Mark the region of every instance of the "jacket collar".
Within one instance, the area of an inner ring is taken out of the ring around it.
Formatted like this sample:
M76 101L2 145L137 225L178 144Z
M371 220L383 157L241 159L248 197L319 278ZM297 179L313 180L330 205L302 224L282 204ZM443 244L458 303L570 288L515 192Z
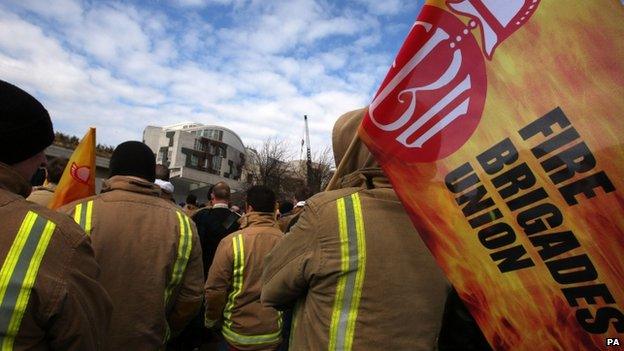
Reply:
M368 168L361 169L346 175L339 180L339 188L358 187L362 187L370 189L373 188L391 188L392 186L388 179L380 168L376 167Z
M242 229L248 227L255 227L259 226L266 227L273 227L280 228L275 218L275 213L269 212L249 212L241 217L239 220L241 230Z
M114 176L104 181L102 193L115 190L122 190L141 194L159 197L161 193L161 190L159 186L155 184L141 178L129 176Z
M10 192L20 195L25 198L29 196L31 192L32 188L29 182L26 180L18 173L9 166L5 164L0 162L0 189L4 189Z
M58 185L54 183L47 183L47 184L40 186L36 186L32 188L32 191L41 190L51 192L55 192L56 189Z

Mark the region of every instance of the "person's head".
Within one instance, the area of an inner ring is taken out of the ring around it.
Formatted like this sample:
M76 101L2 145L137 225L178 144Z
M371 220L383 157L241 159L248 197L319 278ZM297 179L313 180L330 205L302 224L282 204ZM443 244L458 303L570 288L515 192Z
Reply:
M197 204L197 199L196 195L192 194L188 194L186 198L186 204L189 205L196 206Z
M227 203L229 201L230 197L230 192L231 192L230 188L228 184L224 182L217 182L212 188L210 192L210 197L213 203L218 202L223 202Z
M170 172L169 168L161 164L157 164L155 168L155 178L158 179L165 181L170 181Z
M332 147L337 168L333 176L328 185L326 190L334 190L340 188L340 180L345 176L358 170L366 168L378 168L379 166L375 159L359 136L358 131L360 125L367 112L367 108L363 108L343 114L336 122L333 128L332 135Z
M49 183L58 184L68 163L68 160L64 158L55 158L47 164L47 180Z
M54 132L50 117L43 105L32 96L23 90L7 82L0 80L0 162L10 166L27 181L31 179L39 167L45 167L47 163L44 151L54 140Z
M285 200L281 202L280 201L279 210L280 214L286 214L292 211L292 210L294 206L292 202Z
M265 186L257 185L248 189L246 193L246 206L247 204L246 212L275 212L276 199L275 194L272 190Z
M136 141L127 141L117 146L112 155L110 161L110 177L117 176L132 176L141 178L151 182L155 182L155 159L154 155L149 147L143 143Z

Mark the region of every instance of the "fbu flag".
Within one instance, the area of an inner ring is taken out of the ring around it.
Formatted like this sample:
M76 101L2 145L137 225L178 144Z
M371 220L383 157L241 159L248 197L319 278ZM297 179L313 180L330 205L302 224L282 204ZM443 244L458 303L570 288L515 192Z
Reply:
M619 1L533 0L443 0L426 2L371 104L359 132L391 180L421 236L479 324L490 344L497 350L545 350L600 349L624 333L624 150L621 139L624 134L624 7Z
M76 200L95 195L95 171L96 128L90 128L74 151L66 167L55 191L54 197L49 207L54 209Z

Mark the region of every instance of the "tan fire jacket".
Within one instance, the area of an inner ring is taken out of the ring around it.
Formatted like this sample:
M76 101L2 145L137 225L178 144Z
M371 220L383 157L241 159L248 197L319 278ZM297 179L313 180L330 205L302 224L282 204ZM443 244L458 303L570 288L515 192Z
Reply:
M276 222L273 213L250 212L240 219L241 229L227 236L220 242L209 272L205 288L206 298L206 325L210 327L222 318L222 334L229 343L242 350L273 350L281 341L281 314L273 308L260 304L261 279L264 257L277 243L283 235Z
M50 202L52 201L57 184L51 184L53 183L47 185L35 187L27 198L27 200L33 202L42 206L47 207Z
M114 309L111 321L110 350L155 350L161 348L170 334L180 331L189 320L195 316L200 307L203 295L203 270L199 240L193 222L171 203L159 197L160 189L157 185L135 177L114 176L105 182L101 194L66 206L60 209L71 214L90 236L97 260L102 268L101 281L112 298Z
M291 335L291 349L299 351L308 350L402 350L410 351L433 350L440 327L448 285L441 271L411 223L389 182L355 134L365 110L360 110L340 118L334 130L334 150L336 162L341 162L330 185L332 190L318 194L307 201L302 214L290 231L266 259L263 279L262 302L280 309L295 305Z
M0 163L0 260L2 264L0 272L0 350L101 350L105 342L111 310L110 298L98 281L99 271L89 240L81 229L66 216L24 200L30 191L30 184L9 167Z

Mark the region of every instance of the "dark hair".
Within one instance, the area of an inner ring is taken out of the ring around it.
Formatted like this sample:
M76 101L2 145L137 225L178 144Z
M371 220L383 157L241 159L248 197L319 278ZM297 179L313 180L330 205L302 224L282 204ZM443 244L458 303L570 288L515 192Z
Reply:
M274 212L275 208L276 199L275 194L272 190L267 187L259 185L255 185L248 189L246 193L247 203L249 205L253 208L254 211L261 212Z
M211 188L210 193L214 194L215 198L223 200L229 200L230 198L230 188L228 184L224 182L218 182Z
M155 168L155 175L156 179L160 179L164 181L169 181L170 179L170 172L169 168L161 164L157 164Z
M293 203L287 200L285 200L281 202L279 208L280 214L284 214L288 213L292 211L294 207Z
M55 158L47 164L47 180L52 183L58 184L67 165L68 160L64 158Z
M193 205L195 206L197 203L197 199L196 195L192 194L188 194L186 198L186 204Z
M149 147L143 143L136 141L127 141L117 146L112 155L110 161L110 178L117 175L128 176L133 176L141 178L151 182L155 182L155 156Z

